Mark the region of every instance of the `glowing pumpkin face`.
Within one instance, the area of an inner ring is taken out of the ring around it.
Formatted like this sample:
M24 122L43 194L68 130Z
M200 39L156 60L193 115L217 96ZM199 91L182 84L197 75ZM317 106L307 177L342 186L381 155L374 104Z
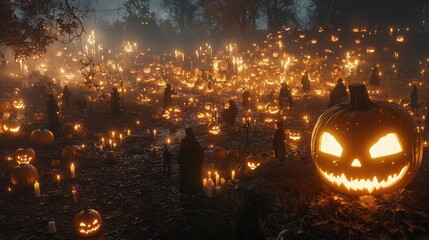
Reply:
M73 223L76 234L83 237L87 237L94 236L100 233L101 231L102 222L102 218L100 214L95 210L91 209L87 209L76 214L75 219L74 217Z
M14 119L9 119L2 122L2 128L5 133L14 134L18 133L20 129L20 125L18 121Z
M23 149L25 148L20 148L16 150L15 154L15 158L18 164L25 164L23 163L29 164L33 163L35 160L35 152L33 149L29 148Z
M247 161L247 165L248 169L252 171L254 170L261 165L264 161L264 159L260 156L255 155L251 154L252 155L247 156L246 161Z
M266 109L269 114L274 115L279 113L280 109L278 104L274 103L269 103L266 105Z
M212 123L208 125L208 130L210 134L215 135L216 135L220 134L221 130L221 125L218 123Z
M21 110L25 109L25 104L23 100L21 99L17 99L13 101L13 106L15 110Z
M413 178L417 172L422 158L422 140L415 123L406 111L398 105L387 102L373 102L369 99L366 87L360 84L350 85L351 102L337 105L329 109L319 117L312 134L311 149L313 159L318 172L321 177L328 185L341 192L350 195L379 194L392 191L406 186Z

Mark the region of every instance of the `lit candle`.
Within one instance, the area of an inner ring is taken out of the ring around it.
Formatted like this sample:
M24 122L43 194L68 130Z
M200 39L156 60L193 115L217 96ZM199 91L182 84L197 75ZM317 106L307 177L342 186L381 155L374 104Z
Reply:
M34 184L34 193L37 198L41 197L40 189L40 185L37 180Z
M207 186L207 180L205 177L203 180L203 186L204 192L206 190Z
M127 135L130 136L131 134L131 130L129 128L127 131ZM138 123L138 125L139 125L139 124Z
M123 137L122 132L119 136L120 142L121 145L122 143Z
M104 138L105 137L101 138L101 142L104 148L105 144L105 139Z
M112 134L112 138L115 138L115 131L112 131L111 136Z
M211 173L212 172L208 171L208 178L211 178Z
M76 177L75 171L75 167L73 163L72 163L70 167L71 179L75 179Z
M57 183L58 181L58 185L59 187L61 183L60 180L61 182L60 175L56 175Z
M57 232L56 227L55 221L49 221L48 224L48 232L51 234L53 234Z
M234 169L231 173L231 180L235 180L235 172Z
M217 187L219 185L220 177L216 171L215 174L215 181Z
M170 145L171 141L171 140L168 136L167 141L167 145Z
M113 140L109 139L109 145L111 149L112 147L112 141Z
M73 203L77 203L78 202L77 191L76 187L73 186L72 189Z
M100 152L103 152L104 148L103 149L103 144L100 144L100 148L99 146Z
M154 138L156 138L157 132L157 130L155 129L153 130Z

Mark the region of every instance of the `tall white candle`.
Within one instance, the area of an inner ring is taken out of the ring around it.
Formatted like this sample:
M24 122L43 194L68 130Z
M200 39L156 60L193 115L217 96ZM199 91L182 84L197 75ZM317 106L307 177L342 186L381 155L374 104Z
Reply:
M71 179L75 179L76 177L75 171L75 167L73 163L72 163L70 167Z
M234 169L231 173L231 180L235 180L235 172Z
M36 181L34 185L34 193L37 198L41 197L40 188L40 184Z
M53 234L57 232L56 227L55 221L49 221L48 224L48 232L51 234Z

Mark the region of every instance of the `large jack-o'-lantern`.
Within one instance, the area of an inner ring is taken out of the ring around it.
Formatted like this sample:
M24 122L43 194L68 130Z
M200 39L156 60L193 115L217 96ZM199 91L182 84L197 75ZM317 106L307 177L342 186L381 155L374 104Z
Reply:
M73 221L74 229L77 235L84 237L89 237L94 236L100 233L101 231L102 222L102 218L100 214L95 210L91 209L87 209L85 210L80 212L76 214Z
M415 122L403 108L393 103L385 102L372 102L369 98L365 85L359 84L350 85L351 99L349 103L344 103L331 107L320 116L313 130L311 145L312 157L318 172L324 182L336 190L349 195L361 195L370 194L375 195L400 189L406 186L414 177L420 165L422 157L422 143L421 136L417 129Z
M18 121L14 119L8 119L2 122L2 128L3 132L11 134L16 134L18 133L20 129L20 125Z

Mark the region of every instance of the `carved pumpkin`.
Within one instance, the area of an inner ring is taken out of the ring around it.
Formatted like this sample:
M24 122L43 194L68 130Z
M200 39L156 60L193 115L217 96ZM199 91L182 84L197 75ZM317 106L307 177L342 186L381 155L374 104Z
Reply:
M19 132L20 128L20 125L18 121L14 119L7 119L2 122L2 128L3 132L11 134L15 134Z
M222 147L217 147L213 152L213 156L214 160L218 161L222 161L226 159L226 154L227 156L226 150Z
M0 112L4 113L6 112L10 112L12 109L10 104L9 101L8 101L4 99L0 99Z
M280 110L279 105L275 103L269 103L266 105L266 109L269 114L274 115L278 114Z
M17 110L21 110L25 109L25 104L23 99L18 98L18 99L13 100L12 103L14 109Z
M81 236L82 237L89 237L94 236L100 233L101 231L102 222L102 218L100 214L95 210L91 209L87 209L85 210L80 212L75 215L73 222L74 229L77 235Z
M33 131L32 132L30 136L30 142L35 146L41 147L52 146L54 143L54 136L52 132L46 129L37 129Z
M22 164L27 163L25 164L30 164L34 163L35 159L35 151L31 148L20 148L16 150L15 155L15 159L18 164Z
M36 168L30 164L22 164L15 166L11 171L10 175L10 179L11 183L15 185L18 188L26 188L33 187L34 183L38 180L39 176L38 172Z
M215 135L216 135L220 134L221 130L221 125L218 123L210 123L208 126L208 130L210 134Z
M37 121L44 121L46 119L46 115L43 113L35 112L34 115L34 120Z
M247 157L246 159L248 168L253 171L254 170L258 167L260 166L260 164L264 162L264 160L261 156L257 156L257 155L252 154L248 156Z
M69 145L71 146L66 146L62 149L61 154L62 159L67 161L80 160L82 156L82 151L80 147L76 145Z
M317 171L325 183L337 190L348 195L358 195L371 194L376 195L405 187L414 177L420 165L422 157L422 140L415 123L408 113L397 104L386 102L372 102L369 98L365 85L359 84L354 84L350 86L351 99L349 103L342 103L330 108L320 116L313 130L311 145L311 152Z

